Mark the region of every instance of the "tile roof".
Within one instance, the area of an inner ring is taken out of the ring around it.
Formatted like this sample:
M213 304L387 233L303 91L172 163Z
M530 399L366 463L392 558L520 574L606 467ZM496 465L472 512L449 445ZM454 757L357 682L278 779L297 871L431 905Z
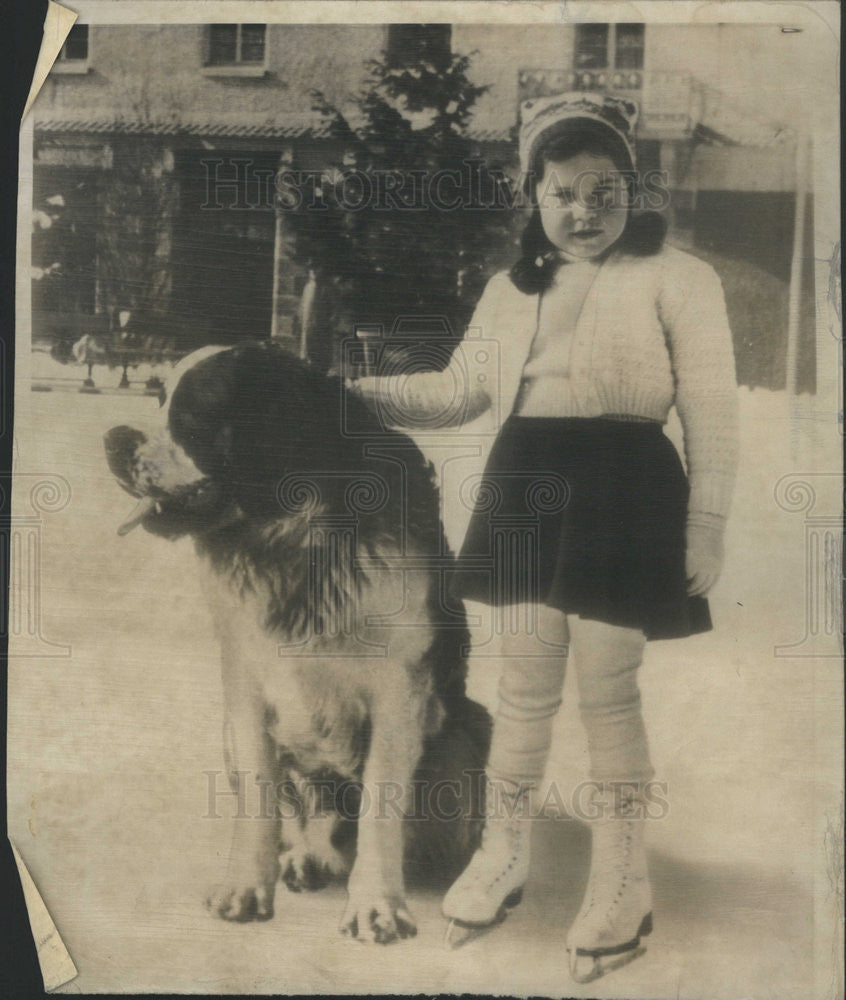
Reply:
M150 120L112 113L104 114L93 109L80 109L72 113L53 112L35 120L35 132L74 134L135 134L257 139L294 139L304 137L322 139L330 137L330 119L315 112L279 111L261 118L254 112L218 112L203 118L165 118ZM782 124L761 121L738 108L719 90L696 80L689 80L683 95L685 125L682 131L688 135L699 126L699 137L706 135L715 140L755 148L782 146L796 141L795 130ZM503 108L495 115L487 112L470 121L466 135L472 140L479 142L512 142L512 121L505 117ZM644 131L649 131L648 119L655 100L655 94L650 90L644 93ZM355 107L349 106L342 109L349 122L356 128Z
M35 121L35 132L48 133L182 135L271 138L294 138L307 135L319 138L329 136L328 121L317 119L290 119L282 121L245 122L242 117L235 121L222 121L206 120L202 121L170 120L152 121L101 116L103 117L50 117Z
M235 120L166 120L154 121L93 115L89 117L50 116L36 121L34 127L36 132L51 134L114 134L185 135L203 137L290 139L304 137L329 138L331 125L327 119L315 117L291 117L280 120L268 120L257 122L245 122L241 115ZM483 142L506 142L511 140L510 128L475 128L471 126L467 132L470 139Z

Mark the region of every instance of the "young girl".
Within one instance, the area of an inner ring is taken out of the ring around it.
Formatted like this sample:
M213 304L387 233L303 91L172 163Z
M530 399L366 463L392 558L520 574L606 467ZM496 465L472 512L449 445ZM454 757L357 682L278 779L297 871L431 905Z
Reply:
M640 938L651 930L651 897L643 839L647 784L653 777L636 676L647 640L684 637L711 628L706 594L719 576L723 555L723 531L733 486L737 452L737 405L733 350L720 281L707 263L663 245L663 225L658 215L632 216L634 103L616 97L576 93L526 102L521 109L520 156L533 211L522 239L522 256L510 271L490 279L469 326L499 350L480 350L479 341L465 338L445 371L358 380L354 388L367 399L399 399L408 424L431 424L437 413L468 420L492 405L504 421L491 451L453 581L453 594L509 609L510 628L504 637L499 699L487 771L488 804L482 845L442 902L452 926L489 926L519 901L529 870L529 796L543 776L563 684L569 640L574 637L581 716L585 726L594 789L591 868L586 895L566 941L572 976L584 982L641 953ZM675 449L661 429L673 404L683 424L687 477ZM457 386L462 388L464 406L453 406Z

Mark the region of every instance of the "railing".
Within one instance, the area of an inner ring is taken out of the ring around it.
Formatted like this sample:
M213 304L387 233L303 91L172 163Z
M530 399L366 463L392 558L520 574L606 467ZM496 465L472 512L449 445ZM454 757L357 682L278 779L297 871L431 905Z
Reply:
M518 96L520 101L547 96L574 90L638 90L642 88L644 75L641 70L614 70L610 69L590 70L523 68L518 71Z
M38 392L61 391L73 391L92 394L115 393L158 396L161 391L170 368L188 352L166 349L150 352L142 348L127 348L108 356L90 356L81 360L58 360L51 356L49 347L35 346L33 350L33 362L31 389ZM141 377L130 377L130 371L136 372Z
M689 135L694 113L694 86L690 74L675 71L606 69L580 70L569 68L541 68L525 67L518 70L518 102L574 90L599 91L625 94L634 97L641 105L641 134L647 133L647 137L665 135L669 137Z

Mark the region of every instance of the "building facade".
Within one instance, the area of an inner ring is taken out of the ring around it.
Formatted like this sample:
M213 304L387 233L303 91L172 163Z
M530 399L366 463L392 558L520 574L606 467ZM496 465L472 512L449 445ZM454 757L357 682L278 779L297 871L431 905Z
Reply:
M300 302L307 275L292 262L284 222L269 195L278 169L317 170L343 159L344 151L331 137L325 118L313 110L315 89L342 109L366 79L368 58L436 58L439 52L471 53L471 80L488 88L478 101L468 131L479 153L517 171L515 133L519 102L527 97L573 89L610 91L633 96L641 106L638 153L640 170L664 171L670 196L664 206L674 241L716 259L741 262L723 282L748 299L750 280L761 302L787 301L795 199L797 135L801 132L801 109L780 107L776 98L791 61L786 43L761 44L761 28L741 26L677 26L628 23L514 27L487 25L76 25L34 106L34 165L35 235L34 338L70 342L85 333L119 326L118 314L135 313L148 331L168 330L181 350L214 340L275 336L297 347ZM737 302L740 380L756 384L778 383L785 332L772 335L773 318L760 325L772 342L758 343L742 324L750 305ZM136 232L103 240L103 218L123 217Z

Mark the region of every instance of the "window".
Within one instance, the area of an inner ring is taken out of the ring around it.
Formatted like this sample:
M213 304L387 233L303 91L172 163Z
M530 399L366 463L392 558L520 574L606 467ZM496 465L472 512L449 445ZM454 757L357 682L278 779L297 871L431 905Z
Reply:
M575 69L603 69L608 67L609 25L605 24L585 24L576 26L575 57Z
M644 24L631 23L629 24L619 24L615 26L615 32L616 38L614 68L619 69L634 69L639 70L643 68L644 52Z
M584 24L576 26L575 51L574 61L576 70L599 70L611 68L629 70L643 69L645 25L636 23L623 23L612 26L605 24Z
M263 64L265 59L265 44L266 24L211 24L208 33L208 64L214 66L222 66L238 64Z
M89 56L89 26L76 24L72 27L59 55L59 60L80 62L87 61Z
M451 24L395 24L388 26L387 47L387 61L389 65L400 66L422 61L427 61L437 68L445 68L451 62Z
M52 68L53 73L64 75L77 74L87 74L90 70L91 47L89 25L75 24L71 28L57 59Z

